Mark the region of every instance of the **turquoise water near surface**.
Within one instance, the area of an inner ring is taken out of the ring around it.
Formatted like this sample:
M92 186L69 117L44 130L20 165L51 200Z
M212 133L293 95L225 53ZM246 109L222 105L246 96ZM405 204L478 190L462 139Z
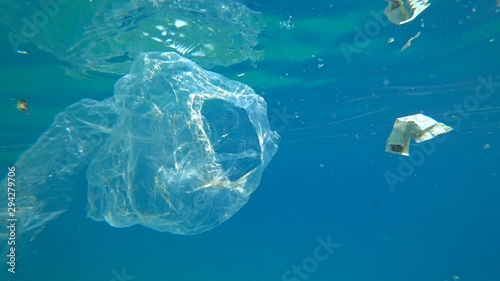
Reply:
M86 218L86 178L81 174L73 203L67 212L48 224L18 261L16 274L7 274L6 280L118 280L126 274L125 280L228 281L316 280L321 281L379 281L456 280L494 281L500 279L500 206L500 105L499 8L495 1L436 1L413 22L400 26L383 23L383 18L372 15L385 9L385 1L317 1L313 3L302 1L247 1L247 6L261 13L266 25L260 32L256 49L263 50L263 58L252 63L247 61L231 66L216 66L212 70L247 84L266 99L271 126L282 136L278 152L266 169L260 185L247 204L229 220L211 231L196 236L182 236L159 232L139 226L120 229ZM68 63L32 44L21 45L25 55L14 52L8 38L10 27L1 24L0 41L0 99L0 169L4 175L20 154L27 150L49 126L57 114L82 98L105 99L113 95L113 85L121 75L93 73L84 78L68 74ZM409 158L386 153L383 147L396 117L422 113L455 128L444 139L433 141L434 149L428 153L424 144L412 144ZM329 240L337 246L330 252L320 247L325 258L315 258L316 249ZM29 102L29 114L16 110L16 101L22 98ZM420 35L403 53L400 48L418 31ZM72 6L60 7L69 19ZM386 180L388 175L400 175L396 182ZM485 98L477 99L477 90L480 85ZM367 37L357 42L360 32ZM352 52L345 55L346 45Z

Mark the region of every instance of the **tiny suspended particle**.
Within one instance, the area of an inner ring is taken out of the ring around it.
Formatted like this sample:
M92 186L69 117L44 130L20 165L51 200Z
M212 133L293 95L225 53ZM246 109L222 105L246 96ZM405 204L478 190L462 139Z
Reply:
M28 110L28 105L26 100L25 99L21 99L17 101L17 108L20 112L21 111L27 112Z

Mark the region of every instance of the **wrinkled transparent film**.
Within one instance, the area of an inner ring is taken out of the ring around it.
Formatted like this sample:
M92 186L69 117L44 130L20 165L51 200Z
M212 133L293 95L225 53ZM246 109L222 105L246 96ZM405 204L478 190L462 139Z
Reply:
M17 237L25 242L35 237L47 222L54 219L67 209L72 199L78 174L85 172L88 182L88 216L99 221L106 221L117 228L140 224L157 230L180 234L197 234L216 227L236 213L247 201L259 184L265 168L276 152L279 135L269 128L266 102L248 86L203 69L192 61L175 53L152 52L139 55L128 74L116 82L114 96L104 101L85 99L69 107L57 116L54 122L35 144L21 156L15 165L17 172L16 179L19 190L16 199L18 224ZM7 219L5 210L0 213L1 219ZM7 197L5 193L0 199L2 205ZM7 238L4 232L2 240Z

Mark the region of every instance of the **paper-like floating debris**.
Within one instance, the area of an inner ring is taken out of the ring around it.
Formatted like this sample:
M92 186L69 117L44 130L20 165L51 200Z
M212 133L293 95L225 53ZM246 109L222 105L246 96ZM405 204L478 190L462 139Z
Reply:
M431 5L428 2L428 0L405 0L407 1L399 0L387 0L388 5L384 11L385 14L390 21L395 24L400 25L410 22L414 19L427 8Z
M413 115L397 118L393 126L393 129L388 138L386 144L386 152L409 156L410 139L413 138L418 143L429 140L435 137L446 133L452 130L452 128L429 117L422 114Z
M420 36L420 31L415 34L417 35L415 35L409 39L401 49L401 53L402 52L411 46L412 41L416 39Z

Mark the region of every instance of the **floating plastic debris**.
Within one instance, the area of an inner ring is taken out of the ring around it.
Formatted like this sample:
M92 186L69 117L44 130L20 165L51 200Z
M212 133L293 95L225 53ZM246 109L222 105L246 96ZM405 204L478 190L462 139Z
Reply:
M406 42L404 46L402 47L401 52L405 50L411 46L411 42L416 39L420 36L420 31L418 32Z
M413 115L397 118L393 126L393 129L388 138L386 144L386 152L398 154L405 156L409 156L410 139L413 138L418 143L432 139L437 136L448 133L452 128L429 117L422 114Z
M384 11L384 13L391 22L395 24L400 25L407 23L413 20L421 13L430 6L427 0L408 0L404 2L403 0L388 0L388 5Z

